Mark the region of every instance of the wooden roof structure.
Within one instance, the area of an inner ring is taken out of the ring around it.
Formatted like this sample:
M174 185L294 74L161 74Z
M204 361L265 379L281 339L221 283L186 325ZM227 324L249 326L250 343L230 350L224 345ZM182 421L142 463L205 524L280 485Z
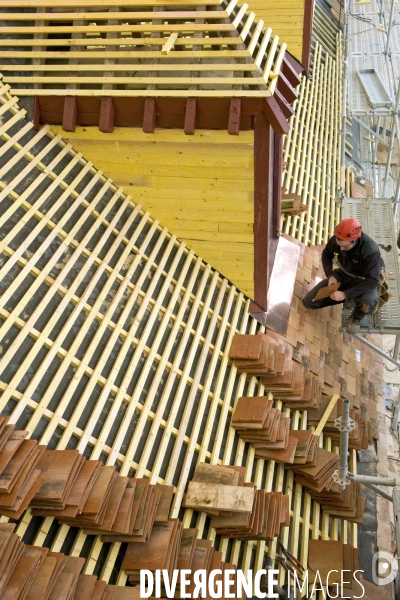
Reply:
M206 0L201 11L194 0L169 0L160 4L161 0L106 0L100 4L95 0L76 0L73 10L68 0L5 0L0 7L0 18L3 22L0 32L0 70L4 75L4 82L10 84L11 91L19 95L94 96L130 97L134 96L169 97L186 96L195 89L197 97L268 97L274 94L287 46L262 19L257 20L254 12L248 12L248 4L239 5L236 0ZM15 59L20 64L16 73Z

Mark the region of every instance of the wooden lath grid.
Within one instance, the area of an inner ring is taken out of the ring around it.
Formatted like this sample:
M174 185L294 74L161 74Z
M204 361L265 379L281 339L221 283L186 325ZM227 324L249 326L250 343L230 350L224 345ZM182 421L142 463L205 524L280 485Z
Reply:
M283 160L289 163L283 178L283 185L288 191L301 195L302 203L308 204L308 211L296 217L287 216L281 220L283 231L306 244L319 244L327 242L340 216L340 208L335 198L340 185L341 164L340 159L339 126L341 95L341 76L340 45L338 37L337 51L339 58L333 59L318 42L314 42L313 49L310 78L302 80L299 90L299 95L295 108L295 113L291 119L291 128L285 139Z
M206 3L201 8L189 2L158 7L156 1L146 5L137 4L104 5L104 11L90 12L90 6L81 2L76 12L67 12L71 6L67 1L50 4L46 1L37 3L37 12L8 12L12 9L32 7L32 3L22 1L17 4L11 0L0 13L7 21L0 30L0 72L4 72L4 81L18 87L13 90L20 95L56 95L134 96L152 91L154 95L181 96L195 85L199 96L231 96L233 90L243 96L267 96L273 94L286 48L270 28L263 30L263 20L256 21L254 12L247 13L247 4L237 6L237 0L223 0L221 5L214 2L210 6ZM16 74L13 59L18 58L24 62L20 72Z
M176 491L172 516L177 516L188 477L198 461L246 465L246 477L268 490L284 490L292 499L292 529L284 529L283 542L305 563L307 556L307 530L311 535L347 539L336 520L331 523L300 485L293 483L293 474L272 461L254 460L254 450L242 442L229 425L234 405L240 395L264 395L264 387L254 378L239 375L227 356L235 332L256 333L260 326L248 315L248 300L216 272L143 211L73 149L45 126L37 133L23 119L24 115L4 85L0 90L1 138L0 154L1 250L0 345L0 403L3 411L11 413L11 421L27 428L32 436L53 448L77 448L89 458L99 458L108 465L116 464L121 473L149 477L152 483L174 483ZM102 545L100 537L86 536L80 531L57 525L53 518L32 518L29 510L18 526L18 535L26 535L30 542L86 557L85 573L95 573L108 581L126 582L123 571L117 577L114 570L122 545ZM242 568L262 568L266 552L275 554L275 543L216 540L205 515L186 510L181 514L185 527L195 521L201 535L213 539L228 559ZM293 427L305 427L305 414L293 412Z

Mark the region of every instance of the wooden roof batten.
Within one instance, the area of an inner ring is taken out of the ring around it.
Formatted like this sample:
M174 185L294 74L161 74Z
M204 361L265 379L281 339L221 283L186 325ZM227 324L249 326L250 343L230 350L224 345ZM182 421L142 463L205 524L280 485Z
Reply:
M23 96L51 96L144 97L269 97L274 94L286 50L286 44L250 12L247 4L238 5L237 0L208 0L200 5L195 1L123 0L103 2L100 6L92 0L78 0L74 5L75 11L80 8L79 23L67 0L5 0L0 11L0 17L5 24L0 31L0 70L3 74L3 82L10 84L11 92ZM11 60L17 58L25 61L17 74Z

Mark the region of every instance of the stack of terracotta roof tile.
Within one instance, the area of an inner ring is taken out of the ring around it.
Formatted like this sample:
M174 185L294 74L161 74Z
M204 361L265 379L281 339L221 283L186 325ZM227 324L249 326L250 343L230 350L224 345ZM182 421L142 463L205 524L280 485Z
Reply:
M24 544L14 532L16 525L9 523L0 525L0 599L5 600L139 600L140 596L139 589L113 586L108 585L103 581L98 581L96 576L92 575L80 574L85 562L84 558L66 556L62 553L52 552L44 547L29 546Z
M355 599L361 597L366 600L385 600L387 597L385 590L363 579L362 572L358 572L355 580L354 573L360 569L358 550L349 544L344 544L340 541L326 540L309 540L308 555L308 569L314 573L318 571L322 582L325 582L329 572L329 582L332 587L332 591L343 583L343 598ZM363 590L358 581L364 586L365 593L364 595ZM343 572L348 575L343 578Z
M20 539L14 532L15 524L0 524L0 597L4 600L10 600L27 598L38 600L74 600L80 573L85 562L84 558L65 556L59 553L49 552L47 548L43 547L28 546L22 543Z
M255 375L282 375L285 369L286 359L286 344L274 336L266 335L268 334L249 335L235 334L230 351L230 358L233 358L236 366L239 372L244 372Z
M262 381L265 386L267 391L272 393L275 399L279 399L283 401L286 407L298 409L315 409L319 407L321 402L321 386L317 377L312 372L307 372L302 365L298 365L292 360L287 360L285 370L282 375L268 375L262 377Z
M294 459L292 465L300 465L315 464L319 438L310 430L291 430L291 435L297 439L297 444Z
M41 486L43 482L38 466L38 462L46 446L38 446L37 441L25 439L29 432L15 430L14 425L8 425L8 417L0 417L0 514L7 516L14 519L19 519L27 508L30 502Z
M120 477L113 466L102 466L100 461L87 461L75 450L45 450L37 465L43 479L43 483L31 503L33 516L56 517L63 523L71 526L84 528L87 534L105 534L105 541L134 541L143 542L149 539L154 523L167 521L173 493L173 486L150 485L149 480Z
M211 521L211 526L215 528L217 534L223 537L244 540L272 540L280 534L280 527L290 526L289 496L281 494L283 492L267 492L264 490L256 490L253 506L251 513L236 513L232 512L231 516L222 516L213 517Z
M281 527L289 524L289 496L284 496L281 492L269 493L263 490L256 490L253 483L244 483L244 467L221 466L204 464L200 463L197 467L193 478L188 487L188 491L185 500L185 506L213 515L211 524L222 537L233 537L237 539L272 539L278 535Z
M140 570L143 569L154 571L158 569L164 569L168 571L170 579L172 576L172 571L177 568L178 559L183 530L183 526L179 519L170 519L165 522L160 524L154 525L150 538L144 543L129 543L123 560L122 567L129 577L129 582L135 584L140 583Z
M173 486L159 485L150 485L148 479L129 479L116 513L116 518L108 532L101 535L102 542L145 542L149 540L154 527L168 522L172 498L174 490ZM84 529L84 533L93 534L104 532L109 525L106 521L101 528Z
M244 467L235 468L230 466L217 466L200 464L196 469L193 480L189 483L183 506L212 515L231 515L232 511L240 513L250 514L253 506L255 491L254 484L248 483L244 485Z
M297 444L297 438L293 437L290 428L290 418L286 416L277 409L272 408L272 401L266 397L243 397L238 400L232 419L231 424L237 431L243 441L251 443L255 449L255 454L256 458L262 458L284 463L293 463Z
M331 490L324 490L319 493L310 491L311 497L320 503L323 511L334 517L361 524L363 522L363 518L366 500L361 494L361 485L357 483L352 483L346 486L345 490L341 490L339 484L333 483Z
M316 492L320 492L325 489L331 489L334 482L332 476L338 465L339 461L339 456L333 453L318 447L315 454L315 459L312 463L308 463L303 465L288 465L289 468L296 473L295 478L295 482L299 483L305 487Z
M153 572L157 569L167 569L170 577L173 569L183 569L191 571L190 583L186 589L186 593L192 594L195 586L193 575L195 571L204 570L208 573L218 568L222 571L222 575L216 577L216 581L222 580L224 571L228 569L236 570L236 566L222 561L222 552L214 550L212 541L208 540L197 539L198 529L184 529L178 519L172 519L153 530L150 540L143 544L129 543L122 564L122 568L128 575L128 582L133 585L137 585L140 580L140 569L147 569ZM178 576L175 597L179 597L180 585ZM161 593L164 597L167 592L161 584Z

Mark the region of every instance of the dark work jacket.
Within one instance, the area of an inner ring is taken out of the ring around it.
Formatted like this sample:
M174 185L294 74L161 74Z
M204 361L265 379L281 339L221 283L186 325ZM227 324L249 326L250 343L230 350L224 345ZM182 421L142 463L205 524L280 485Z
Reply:
M331 237L322 253L322 263L325 274L328 278L333 274L332 261L336 255L340 265L346 271L360 278L355 286L345 292L346 298L355 298L361 295L377 288L379 284L381 267L381 257L379 248L375 241L363 232L361 237L353 248L348 251L342 251L336 242L336 236Z

